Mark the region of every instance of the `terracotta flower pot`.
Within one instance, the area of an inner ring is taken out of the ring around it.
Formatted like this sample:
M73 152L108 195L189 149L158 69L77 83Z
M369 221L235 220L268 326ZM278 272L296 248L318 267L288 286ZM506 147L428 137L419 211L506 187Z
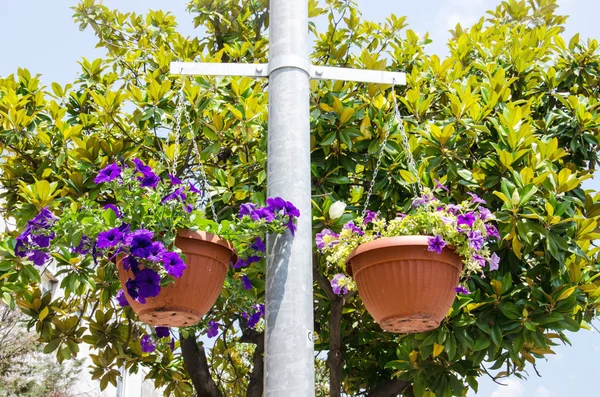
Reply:
M451 307L456 295L454 288L458 285L460 273L462 269L462 260L452 249L444 248L441 254L428 251L428 236L398 236L378 239L360 246L351 253L347 260L347 269L356 281L359 294L367 310L385 331L400 333L413 333L422 332L437 328Z
M131 270L125 271L119 257L117 265L121 284L127 300L142 322L155 326L181 327L193 325L199 322L202 318L214 304L220 293L230 264L235 258L233 247L229 242L213 234L197 231L184 230L179 232L175 242L176 247L180 249L185 256L186 269L181 277L167 287L162 287L159 296L146 299L146 303L142 304L132 299L127 292L125 285L128 278L133 276Z

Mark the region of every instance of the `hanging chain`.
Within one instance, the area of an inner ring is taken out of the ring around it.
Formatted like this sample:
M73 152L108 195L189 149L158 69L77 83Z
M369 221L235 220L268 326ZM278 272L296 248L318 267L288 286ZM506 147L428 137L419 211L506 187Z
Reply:
M408 139L404 126L404 123L398 107L395 91L395 85L393 85L392 90L395 117L398 123L400 133L401 133L402 140L409 170L415 179L415 182L412 183L415 198L420 196L421 192L423 192L423 187L420 180L415 162Z
M179 92L174 115L175 121L174 133L175 137L175 148L173 166L173 174L176 175L176 167L179 148L179 141L181 130L181 115L183 114L186 120L188 126L190 143L197 161L201 185L201 190L203 193L201 200L201 204L204 208L208 205L210 207L213 219L216 223L218 221L216 212L210 191L210 185L207 178L201 156L195 140L195 135L193 131L193 125L189 113L185 108L185 101L184 84L183 81Z
M416 182L412 183L415 196L417 198L423 189L418 175L416 166L405 130L404 123L397 104L395 89L395 79L392 84L392 91L394 110L394 114L402 139L402 141L406 154L409 171L414 175ZM372 180L366 197L363 211L361 216L364 217L368 208L368 205L373 192L379 170L387 143L393 124L391 121L381 146L375 168L373 172Z

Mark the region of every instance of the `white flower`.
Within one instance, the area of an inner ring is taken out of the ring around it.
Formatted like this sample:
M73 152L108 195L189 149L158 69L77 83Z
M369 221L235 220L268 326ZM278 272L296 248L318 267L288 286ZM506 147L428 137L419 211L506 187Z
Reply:
M330 206L329 211L329 215L332 220L340 218L344 213L346 207L345 203L341 201L337 201Z

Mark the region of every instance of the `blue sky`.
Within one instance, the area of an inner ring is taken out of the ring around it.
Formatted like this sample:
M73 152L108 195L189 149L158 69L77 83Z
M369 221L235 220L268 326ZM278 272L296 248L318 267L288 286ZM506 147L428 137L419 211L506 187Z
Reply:
M16 72L18 67L28 68L32 73L41 73L47 86L54 81L64 84L73 80L81 67L76 63L83 57L94 59L103 55L102 49L95 49L95 38L92 31L80 32L77 25L72 22L69 6L76 5L74 1L12 0L0 0L0 33L3 57L0 61L0 77ZM583 395L598 395L596 381L598 369L596 358L600 355L600 334L584 331L571 335L572 347L559 346L555 350L557 355L538 365L538 370L543 377L539 378L531 368L528 381L509 379L506 387L498 386L488 379L481 377L478 397L567 397ZM433 41L428 51L442 55L446 54L445 43L449 35L447 31L459 22L466 26L478 20L487 10L495 7L500 0L437 0L415 1L387 0L358 0L364 18L382 21L391 13L408 16L409 27L421 35L428 31ZM597 20L600 13L600 0L559 0L561 14L570 15L566 33L567 39L579 31L582 38L600 38L600 25ZM175 13L181 32L186 35L197 35L198 31L193 30L192 17L185 12L186 0L105 0L104 4L112 8L142 13L149 9L160 9ZM599 179L587 184L587 188L600 189Z

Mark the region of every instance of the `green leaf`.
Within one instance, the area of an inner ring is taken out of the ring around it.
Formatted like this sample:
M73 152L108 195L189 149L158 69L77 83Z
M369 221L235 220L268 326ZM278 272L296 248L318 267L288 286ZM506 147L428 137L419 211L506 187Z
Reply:
M502 333L500 328L498 325L494 325L491 329L491 339L495 346L499 348L501 344L502 338Z

